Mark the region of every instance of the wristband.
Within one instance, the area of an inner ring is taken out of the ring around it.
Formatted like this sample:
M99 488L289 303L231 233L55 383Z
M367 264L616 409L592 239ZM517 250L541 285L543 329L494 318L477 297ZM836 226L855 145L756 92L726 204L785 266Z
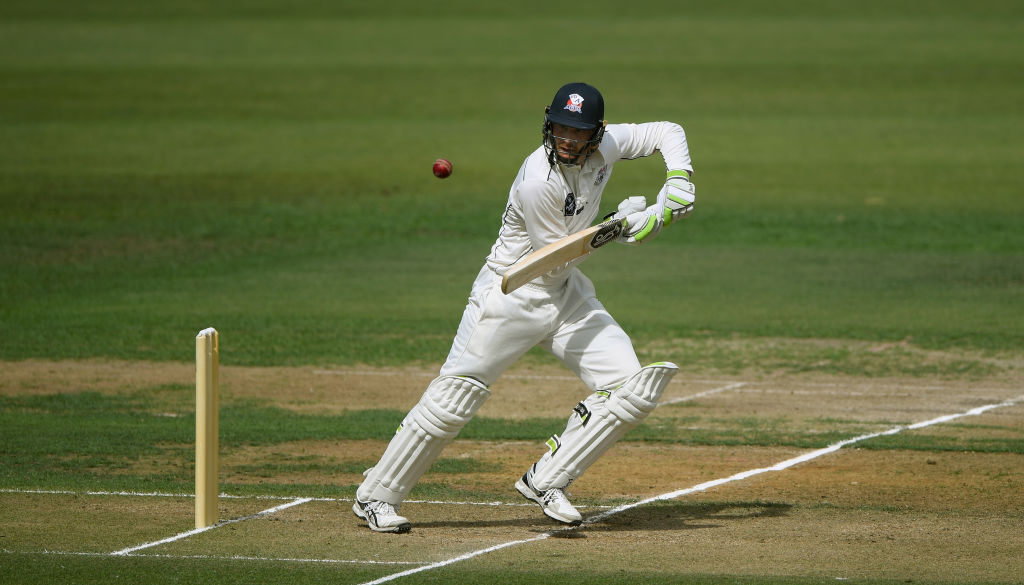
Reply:
M690 173L685 170L671 170L667 172L667 176L666 180L670 179L674 177L680 177L688 181L690 177Z

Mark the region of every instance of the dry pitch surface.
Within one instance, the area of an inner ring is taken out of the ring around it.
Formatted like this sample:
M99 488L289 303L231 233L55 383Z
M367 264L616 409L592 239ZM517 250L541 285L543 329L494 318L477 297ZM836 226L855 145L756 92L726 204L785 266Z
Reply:
M496 502L435 502L414 498L401 511L415 522L410 535L373 535L353 516L345 499L322 500L222 498L221 519L238 521L190 536L192 503L188 497L20 493L0 493L3 509L24 511L3 522L3 556L32 552L105 554L140 547L131 554L257 559L380 566L383 576L418 569L444 571L432 565L471 555L462 562L500 568L522 566L556 571L625 570L656 574L789 575L844 579L870 578L949 582L1024 583L1024 455L1003 453L862 449L854 445L788 467L714 485L707 483L766 468L815 450L786 447L704 446L622 442L571 489L590 522L575 530L560 529L519 498L511 486L515 479L540 453L544 436L533 442L455 441L442 456L487 462L488 472L426 475L424 482L457 484L461 488L505 495ZM811 375L713 376L688 374L684 369L668 388L649 425L670 416L694 421L691 432L714 432L717 425L770 425L773 432L829 432L841 429L847 439L998 404L986 412L899 433L947 437L1021 437L1024 433L1024 385L1016 374L975 380L840 378ZM353 368L221 368L222 401L256 397L297 411L336 412L374 408L409 409L434 374L426 370ZM195 379L191 364L30 361L4 364L3 394L96 391L113 394L164 384L188 384ZM249 477L238 469L251 462L294 457L335 463L373 458L386 446L382 441L317 441L222 450L222 482L355 485L357 473L326 477L313 472L291 472L272 477ZM580 382L554 367L520 367L501 380L479 415L496 418L549 417L564 414L585 394ZM629 507L633 502L699 486L680 497ZM152 460L136 462L140 467L172 463Z

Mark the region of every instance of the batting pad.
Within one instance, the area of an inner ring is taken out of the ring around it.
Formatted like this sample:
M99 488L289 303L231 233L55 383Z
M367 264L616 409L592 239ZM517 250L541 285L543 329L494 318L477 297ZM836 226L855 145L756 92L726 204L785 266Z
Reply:
M443 376L434 380L427 388L417 405L409 412L377 464L367 472L366 478L357 490L357 498L361 501L379 500L398 505L405 499L412 488L441 452L470 420L490 395L488 388L476 380L451 376Z
M611 393L596 392L576 406L561 437L555 436L549 443L550 449L535 466L531 482L536 489L543 491L553 488L563 488L580 476L602 455L628 431L638 425L654 410L663 391L671 379L678 371L678 366L668 362L658 362L644 367Z

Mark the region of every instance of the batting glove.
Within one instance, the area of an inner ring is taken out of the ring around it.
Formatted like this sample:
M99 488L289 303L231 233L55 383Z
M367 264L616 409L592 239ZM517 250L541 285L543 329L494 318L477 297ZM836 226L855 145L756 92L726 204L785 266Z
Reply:
M664 222L662 217L649 208L629 214L625 219L625 227L622 233L619 237L619 241L629 244L637 245L653 239L660 231Z
M666 182L658 195L657 203L653 204L650 209L659 214L663 219L665 225L669 225L672 221L684 217L692 211L695 198L695 187L689 180L689 174L684 170L668 171L668 176Z
M636 245L657 235L661 228L663 221L659 215L646 206L646 198L642 196L634 196L624 199L618 206L617 211L607 215L604 219L625 219L625 227L617 239L621 242Z
M623 219L634 213L643 211L647 208L646 198L642 195L638 196L632 196L625 199L619 203L617 211L604 218L606 219L612 218L619 219Z

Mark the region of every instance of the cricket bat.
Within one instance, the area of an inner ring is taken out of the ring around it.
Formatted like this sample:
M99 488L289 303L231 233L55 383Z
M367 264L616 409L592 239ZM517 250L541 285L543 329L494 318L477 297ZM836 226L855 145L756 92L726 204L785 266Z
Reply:
M601 223L562 238L531 253L509 268L503 277L501 289L504 294L508 294L530 281L546 273L556 269L574 260L588 255L600 247L616 239L624 231L625 219L608 219Z

